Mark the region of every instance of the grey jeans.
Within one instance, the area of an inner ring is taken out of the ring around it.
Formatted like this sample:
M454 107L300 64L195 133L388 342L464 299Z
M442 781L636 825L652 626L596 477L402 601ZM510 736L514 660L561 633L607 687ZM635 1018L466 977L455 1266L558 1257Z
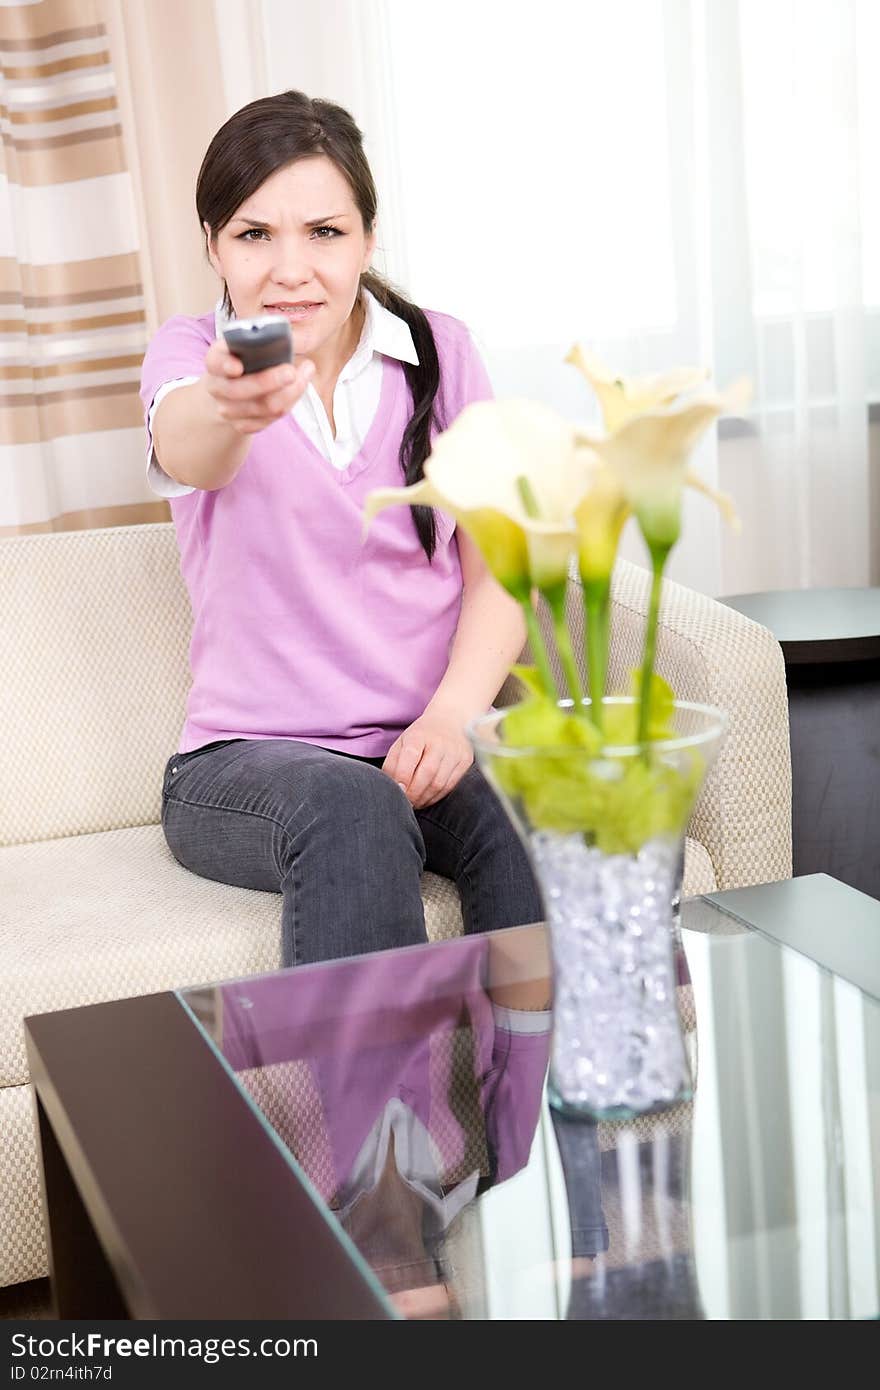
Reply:
M164 771L162 824L168 844L177 861L198 875L228 884L282 893L282 958L288 966L425 942L426 938L419 878L424 868L454 880L460 892L465 932L481 932L542 919L541 901L524 849L497 798L477 768L473 765L449 795L427 809L415 811L395 782L380 770L382 759L355 758L291 739L225 741L170 758Z

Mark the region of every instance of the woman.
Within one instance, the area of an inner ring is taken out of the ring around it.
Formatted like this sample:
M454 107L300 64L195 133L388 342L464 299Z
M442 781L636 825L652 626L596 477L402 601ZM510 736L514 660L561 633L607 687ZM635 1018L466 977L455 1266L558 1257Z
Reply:
M376 194L357 125L341 107L291 92L250 103L213 137L199 174L195 199L209 258L224 287L215 313L170 319L151 342L141 381L149 436L149 477L155 490L170 500L193 610L192 685L179 752L167 762L163 792L163 823L169 847L182 864L206 878L282 894L283 961L289 965L425 941L419 875L426 868L454 879L461 892L465 929L473 933L537 919L542 910L525 854L496 799L472 763L465 724L489 706L524 641L519 612L450 517L426 508L389 510L363 535L363 503L371 489L419 479L435 431L450 424L466 403L492 395L488 376L463 323L414 306L368 269L376 240ZM245 375L220 335L227 318L282 313L292 324L297 364Z

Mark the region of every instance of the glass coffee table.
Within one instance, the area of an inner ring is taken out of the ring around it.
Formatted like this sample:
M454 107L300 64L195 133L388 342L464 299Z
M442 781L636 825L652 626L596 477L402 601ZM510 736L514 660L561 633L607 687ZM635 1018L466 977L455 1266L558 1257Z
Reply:
M551 984L546 930L535 926L30 1018L25 1025L38 1109L54 1297L59 1317L195 1318L712 1319L877 1318L880 1254L880 921L874 901L821 875L684 903L677 994L697 1085L693 1101L635 1121L598 1124L559 1116L546 1103Z

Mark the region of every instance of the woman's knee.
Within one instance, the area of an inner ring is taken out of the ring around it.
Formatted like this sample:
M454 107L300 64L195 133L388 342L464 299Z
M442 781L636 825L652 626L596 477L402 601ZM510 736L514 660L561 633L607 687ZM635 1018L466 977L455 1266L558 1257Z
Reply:
M404 793L379 770L365 763L348 767L329 767L324 778L310 789L288 837L284 869L284 887L290 898L291 959L299 960L347 955L425 942L425 931L420 882L426 854L423 836Z
M318 840L328 839L334 841L344 857L374 855L416 854L424 864L425 851L423 838L412 807L396 783L373 765L334 755L332 760L310 768L294 787L287 822L291 835L297 840L306 835Z

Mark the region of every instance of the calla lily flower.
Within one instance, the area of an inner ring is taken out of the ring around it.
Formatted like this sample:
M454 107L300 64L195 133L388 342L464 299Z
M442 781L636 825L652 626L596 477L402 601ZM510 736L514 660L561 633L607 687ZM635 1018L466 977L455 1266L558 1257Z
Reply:
M545 405L523 400L473 402L435 441L421 481L409 487L376 490L368 495L365 510L367 523L383 508L399 504L435 506L450 514L475 541L495 579L521 601L535 585L543 591L565 581L569 559L575 547L574 511L588 485L589 466L574 445L575 427Z
M706 381L709 375L708 369L701 367L676 368L664 373L642 375L627 377L613 374L594 356L584 352L580 345L575 345L564 360L581 371L599 399L606 431L611 434L633 417L667 404Z
M639 523L649 546L667 550L677 541L680 532L682 491L685 484L691 485L713 498L729 517L733 514L733 505L729 498L713 489L690 474L687 467L689 455L707 428L722 414L735 412L744 406L750 395L749 384L741 381L722 393L707 393L676 405L647 411L625 421L614 433L602 438L583 430L578 431L579 442L593 449L610 467Z
M578 538L578 557L580 578L587 584L606 581L611 575L623 526L631 511L627 495L613 470L593 449L581 444L577 450L589 471L588 489L575 510L575 521Z

